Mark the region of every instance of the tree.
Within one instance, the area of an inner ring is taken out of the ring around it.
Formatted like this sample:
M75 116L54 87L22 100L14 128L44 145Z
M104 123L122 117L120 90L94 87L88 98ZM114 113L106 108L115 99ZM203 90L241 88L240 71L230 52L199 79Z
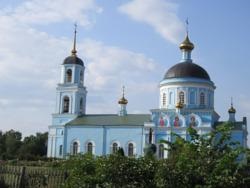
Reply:
M231 124L227 123L217 127L215 130L210 133L203 135L199 135L196 130L192 128L187 128L191 138L189 142L176 135L177 139L174 143L163 141L166 144L168 144L169 155L168 159L161 161L157 174L158 187L230 187L241 187L244 183L244 178L239 170L244 166L241 162L241 157L244 156L244 149L240 147L238 143L233 142L230 140L231 128Z
M4 138L5 142L4 141L5 147L5 154L7 159L14 159L16 156L18 150L21 145L22 134L20 132L16 131L15 131L11 129L12 130L8 131L4 134Z
M47 145L48 133L46 132L44 133L36 133L36 136L32 135L24 138L24 139L20 148L18 152L18 155L20 159L30 160L34 160L42 156L45 156L47 152Z

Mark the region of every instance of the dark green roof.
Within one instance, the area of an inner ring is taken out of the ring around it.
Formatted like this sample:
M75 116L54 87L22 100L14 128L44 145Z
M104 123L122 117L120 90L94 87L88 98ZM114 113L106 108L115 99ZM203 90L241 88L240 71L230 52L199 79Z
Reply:
M140 126L144 125L144 122L149 122L150 120L150 115L148 114L129 114L125 116L119 116L115 114L109 115L111 114L103 115L94 114L92 115L86 115L80 116L66 124L66 125L71 126L71 125L82 126L94 125L109 126L116 126L123 125L127 126L140 125Z

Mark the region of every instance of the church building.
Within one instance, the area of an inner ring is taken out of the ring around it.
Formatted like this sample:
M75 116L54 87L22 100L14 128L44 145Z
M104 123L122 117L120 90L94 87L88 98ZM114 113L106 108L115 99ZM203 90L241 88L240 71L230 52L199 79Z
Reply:
M216 128L219 123L219 116L214 107L214 94L216 87L206 70L192 61L191 54L194 46L187 35L184 41L179 46L182 55L180 62L168 69L159 84L159 106L154 109L149 110L149 114L129 114L126 109L128 102L125 96L123 87L123 94L118 102L120 106L118 113L110 114L86 114L87 89L84 84L84 76L85 66L83 61L77 56L76 45L76 31L75 29L74 43L71 55L64 60L61 69L61 79L56 89L56 110L52 117L52 123L49 127L48 148L47 157L65 158L68 155L74 155L78 153L91 153L95 155L104 155L114 153L121 147L127 156L144 156L144 147L148 144L149 140L156 145L157 150L156 154L158 158L167 158L167 151L163 150L164 145L160 144L160 140L175 141L175 136L170 132L174 132L185 139L190 139L187 129L189 127L196 129L199 134L204 134L209 132ZM236 111L232 104L228 111L229 115L228 121L233 122L232 139L239 142L243 147L247 147L247 122L244 116L242 121L236 121L235 116Z

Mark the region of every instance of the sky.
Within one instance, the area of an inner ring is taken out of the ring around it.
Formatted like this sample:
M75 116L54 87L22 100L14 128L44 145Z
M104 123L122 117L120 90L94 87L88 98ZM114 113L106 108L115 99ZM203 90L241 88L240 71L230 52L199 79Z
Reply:
M0 130L6 131L12 129L22 132L23 136L47 131L51 121L51 114L55 112L56 86L60 79L60 70L63 60L69 55L72 48L73 39L74 23L78 23L77 42L78 56L85 62L85 84L88 90L87 101L87 113L117 113L118 107L117 102L121 95L123 84L126 89L126 97L129 102L127 108L129 113L149 113L150 109L158 108L159 84L167 70L181 60L181 53L178 47L185 37L186 30L185 21L188 17L189 23L188 29L190 39L195 45L192 55L193 61L206 69L216 86L215 95L215 109L220 115L222 120L227 120L231 96L237 112L235 117L240 121L244 115L250 120L250 62L249 58L250 30L250 0L214 0L208 1L186 0L73 0L0 0L0 117L1 121Z

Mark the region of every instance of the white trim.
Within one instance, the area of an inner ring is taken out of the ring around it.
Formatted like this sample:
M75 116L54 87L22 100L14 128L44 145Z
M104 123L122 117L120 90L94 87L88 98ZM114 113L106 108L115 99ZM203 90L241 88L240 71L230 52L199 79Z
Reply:
M92 154L95 155L95 148L96 146L94 141L92 140L87 140L85 143L85 150L84 150L86 154L88 151L88 144L91 143L92 145Z
M133 144L133 156L137 155L136 154L136 143L133 141L128 141L126 145L126 152L125 152L128 157L129 155L128 154L129 144Z
M80 141L78 139L74 139L71 141L70 148L70 154L73 155L73 144L76 142L78 144L77 153L80 153Z

